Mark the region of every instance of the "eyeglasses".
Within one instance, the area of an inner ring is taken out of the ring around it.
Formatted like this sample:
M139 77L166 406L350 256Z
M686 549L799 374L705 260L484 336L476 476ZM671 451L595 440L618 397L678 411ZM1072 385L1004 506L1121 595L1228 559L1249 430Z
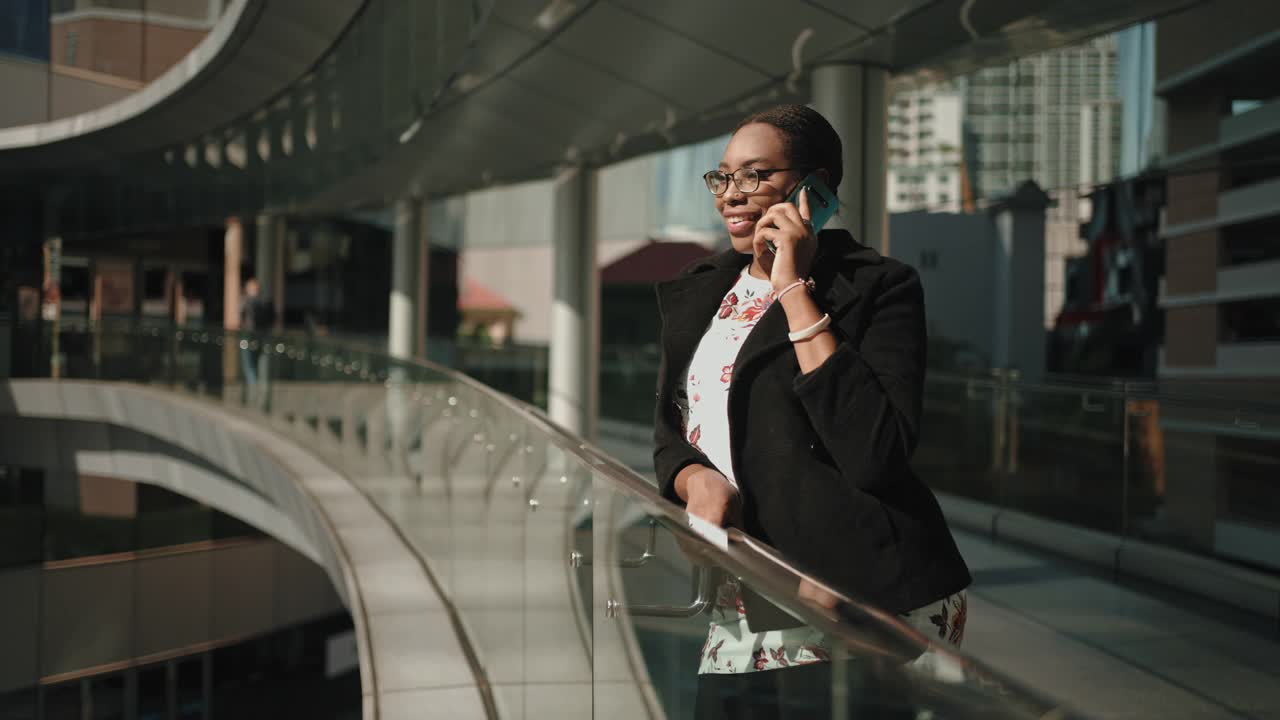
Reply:
M738 190L744 193L750 193L758 189L760 182L775 173L794 170L799 171L806 171L806 168L783 168L763 169L751 167L742 167L731 174L720 170L712 170L703 175L704 181L712 194L718 196L723 194L727 189L731 179Z

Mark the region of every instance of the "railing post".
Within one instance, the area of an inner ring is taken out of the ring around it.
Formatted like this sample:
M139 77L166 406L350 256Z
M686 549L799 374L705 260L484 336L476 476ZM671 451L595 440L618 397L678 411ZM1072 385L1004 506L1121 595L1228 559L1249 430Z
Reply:
M1019 468L1019 416L1020 394L1018 388L1020 374L1018 370L1014 369L1008 371L1004 385L1005 389L1006 417L1006 456L1005 475L1017 475Z
M996 381L996 386L991 395L992 410L991 429L992 437L991 460L991 474L996 485L994 489L997 505L1004 506L1006 498L1006 478L1007 438L1008 424L1007 379L1005 371L1001 369L993 369L992 374Z

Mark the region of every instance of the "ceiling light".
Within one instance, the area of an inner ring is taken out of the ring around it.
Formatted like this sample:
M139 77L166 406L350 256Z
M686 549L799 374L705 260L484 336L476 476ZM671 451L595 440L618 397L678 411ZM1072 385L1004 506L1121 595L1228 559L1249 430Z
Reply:
M535 26L544 31L551 31L563 22L576 8L576 3L572 0L553 0L537 15L534 21Z

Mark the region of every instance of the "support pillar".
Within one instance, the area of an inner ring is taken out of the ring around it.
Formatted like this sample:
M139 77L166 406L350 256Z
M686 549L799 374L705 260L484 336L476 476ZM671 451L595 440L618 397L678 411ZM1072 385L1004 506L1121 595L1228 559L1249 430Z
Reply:
M554 180L553 217L554 270L550 352L548 404L551 419L570 431L589 439L594 436L597 401L599 279L596 266L595 227L596 174L587 168L573 167L562 170Z
M223 326L226 331L234 331L240 329L240 319L239 314L242 285L240 269L243 255L243 228L240 218L232 217L226 220L224 235ZM224 347L223 370L224 384L235 383L240 361L238 345L234 342L227 342Z
M395 203L392 243L391 282L388 336L388 353L393 357L406 359L422 354L425 322L424 301L427 229L425 202L418 198L406 197Z
M1046 368L1044 333L1045 217L1051 198L1033 181L1023 181L1012 194L987 208L993 220L995 251L992 255L992 338L991 361L993 367L1018 370L1022 379L1034 382L1041 378Z
M812 71L812 104L833 126L841 138L843 147L843 177L837 194L841 205L837 223L851 232L858 241L885 254L889 252L886 207L888 72L885 68L851 63L819 66Z
M425 202L420 198L409 196L398 200L394 208L388 338L388 353L397 360L425 356L425 304L428 228ZM387 431L390 443L390 471L398 475L409 473L408 447L411 404L406 397L408 373L405 365L390 368L386 410Z
M273 323L271 328L255 328L261 333L280 332L283 328L284 290L284 231L282 217L263 214L256 219L255 276L259 283L261 296L270 301L273 312Z

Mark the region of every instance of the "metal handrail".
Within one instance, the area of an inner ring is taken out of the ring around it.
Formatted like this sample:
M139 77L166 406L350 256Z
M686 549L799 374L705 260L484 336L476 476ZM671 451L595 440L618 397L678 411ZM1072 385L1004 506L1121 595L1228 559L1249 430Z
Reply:
M981 387L996 389L1004 387L1030 392L1066 395L1082 395L1097 399L1123 399L1156 400L1163 402L1196 405L1206 409L1280 415L1280 403L1252 398L1205 393L1174 392L1161 388L1158 383L1113 379L1109 382L1091 382L1058 378L1051 381L1031 381L1019 378L1011 379L998 374L994 376L931 371L927 372L926 383L972 388Z
M709 610L713 599L713 585L714 573L699 565L695 565L693 570L692 585L692 598L684 605L678 606L654 604L625 605L619 601L611 599L606 602L606 617L615 618L625 615L670 618L692 618Z

